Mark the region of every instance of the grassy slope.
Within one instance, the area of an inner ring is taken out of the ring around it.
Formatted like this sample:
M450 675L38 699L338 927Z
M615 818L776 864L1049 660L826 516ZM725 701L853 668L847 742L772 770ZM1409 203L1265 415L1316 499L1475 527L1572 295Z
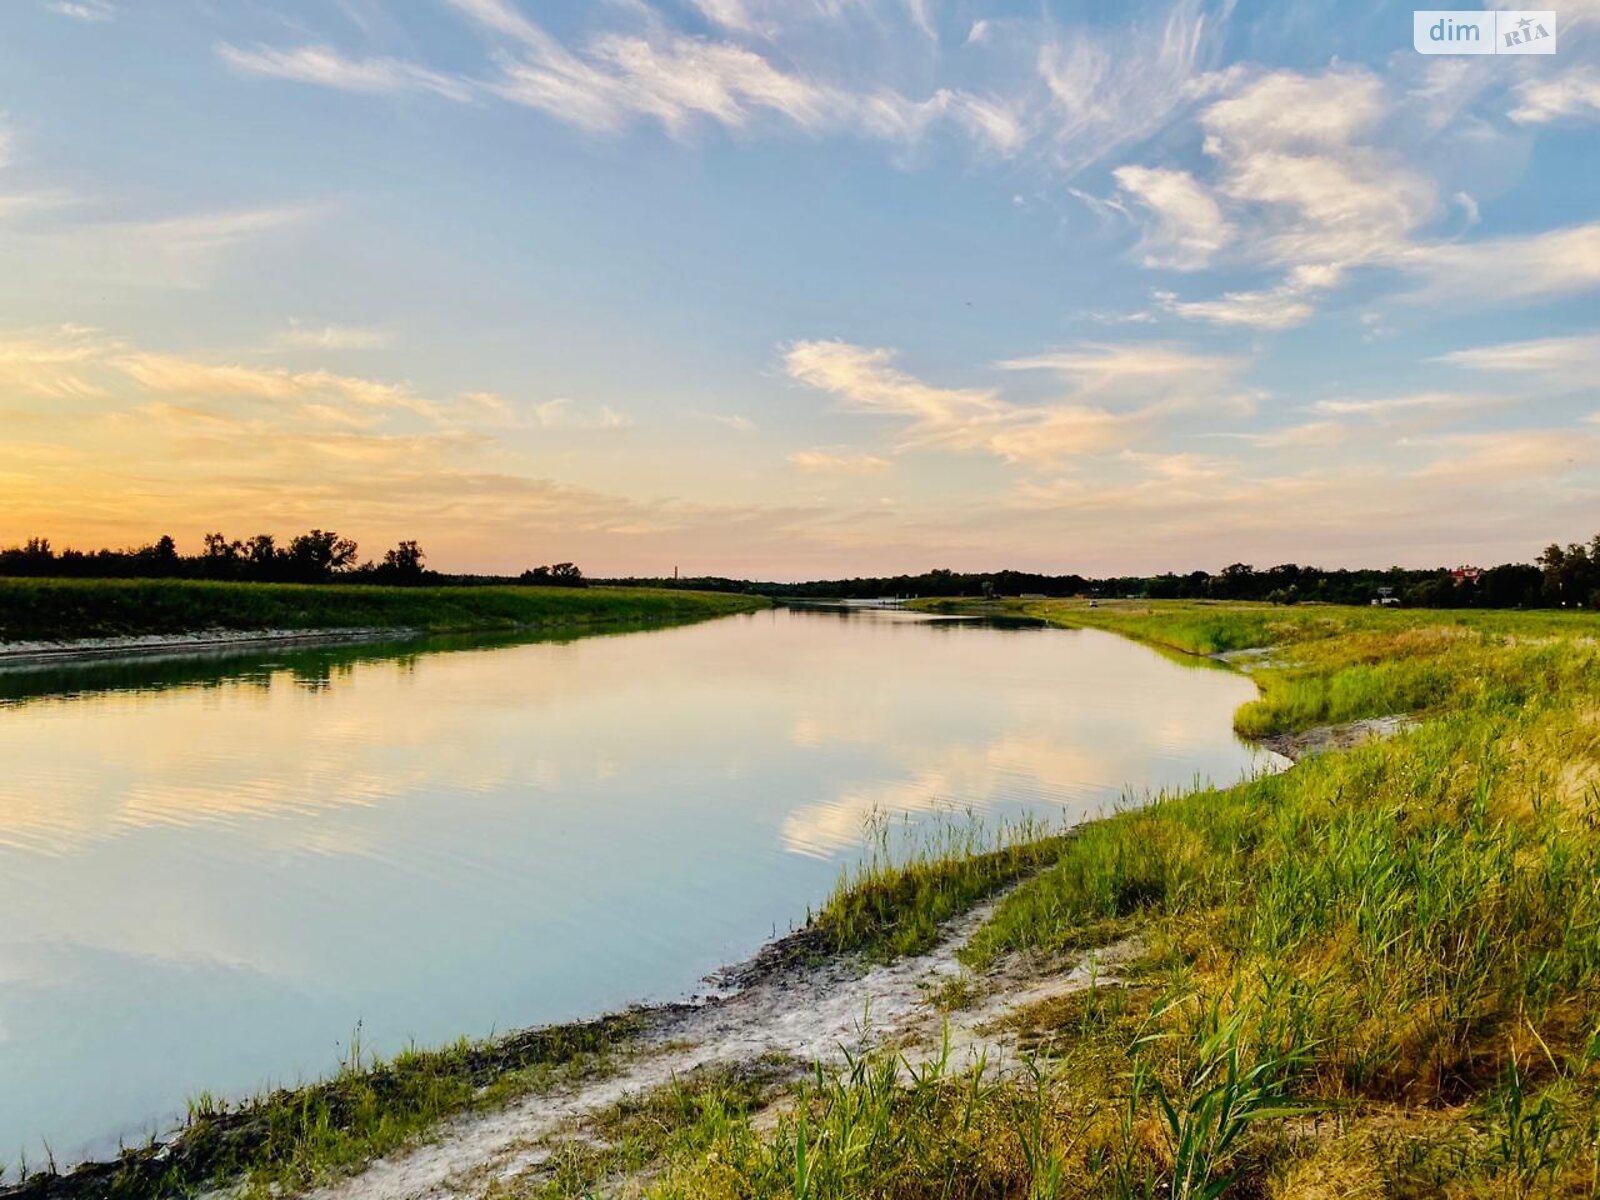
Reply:
M180 633L199 630L322 629L378 627L453 631L698 618L749 610L765 603L755 597L649 589L488 587L456 588L404 588L346 585L245 584L163 580L52 580L0 579L0 641Z
M1398 739L1303 762L1284 775L1174 799L1090 825L1063 843L1053 865L1008 896L969 949L975 967L1011 950L1048 954L1136 932L1148 948L1128 987L1105 988L1030 1014L1030 1036L1043 1050L1037 1072L1004 1082L934 1069L910 1079L889 1060L860 1062L842 1078L820 1078L767 1135L722 1115L686 1127L649 1188L655 1197L702 1197L1431 1196L1594 1195L1600 1151L1600 658L1594 618L1573 614L1455 614L1171 604L1085 607L1049 602L1025 610L1064 625L1092 625L1194 653L1278 644L1287 665L1259 673L1263 694L1237 718L1247 732L1287 732L1326 722L1410 711L1428 719Z

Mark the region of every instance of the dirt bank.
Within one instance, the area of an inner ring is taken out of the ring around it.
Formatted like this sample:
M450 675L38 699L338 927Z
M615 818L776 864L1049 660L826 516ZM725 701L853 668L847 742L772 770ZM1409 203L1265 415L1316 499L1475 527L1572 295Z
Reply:
M892 1047L914 1065L942 1053L947 1035L955 1068L983 1061L1000 1072L1017 1062L1016 1034L999 1027L1004 1018L1039 1002L1114 980L1114 973L1135 951L1128 943L1064 960L1014 958L967 982L965 1006L946 1013L938 1002L963 973L957 953L993 909L991 901L957 920L932 952L869 968L847 959L757 971L732 994L714 996L697 1005L669 1009L608 1077L583 1081L517 1101L503 1110L447 1124L425 1143L371 1164L365 1171L312 1194L318 1200L464 1200L481 1197L513 1180L537 1179L564 1143L593 1145L600 1137L593 1120L620 1101L650 1092L700 1069L786 1062L796 1077L813 1063L835 1064L867 1047Z

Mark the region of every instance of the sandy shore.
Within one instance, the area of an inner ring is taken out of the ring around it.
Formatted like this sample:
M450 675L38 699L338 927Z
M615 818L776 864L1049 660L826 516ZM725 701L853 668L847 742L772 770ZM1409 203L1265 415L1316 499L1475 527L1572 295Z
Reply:
M509 1186L537 1187L565 1145L594 1146L605 1142L596 1120L619 1103L670 1085L700 1070L787 1062L795 1079L819 1063L832 1067L867 1049L892 1049L908 1067L927 1063L949 1050L952 1069L983 1063L992 1074L1006 1073L1023 1063L1019 1042L1027 1027L1018 1018L1035 1005L1094 986L1119 986L1115 971L1139 951L1132 942L1067 957L1011 956L982 974L965 973L957 954L999 903L998 897L955 920L932 951L867 968L850 955L814 964L773 963L773 947L724 977L737 990L692 1004L656 1008L653 1026L622 1058L615 1073L525 1097L500 1110L449 1122L420 1144L370 1164L363 1171L310 1194L313 1200L473 1200L498 1194ZM965 974L967 1001L947 1010L938 1003L947 986ZM761 1124L777 1115L770 1111L755 1118Z

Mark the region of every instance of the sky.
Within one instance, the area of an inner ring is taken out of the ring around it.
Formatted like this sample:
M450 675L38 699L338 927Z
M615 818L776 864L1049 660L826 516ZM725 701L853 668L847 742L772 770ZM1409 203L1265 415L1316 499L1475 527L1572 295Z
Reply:
M0 545L46 535L57 547L144 544L167 532L192 553L203 534L336 528L370 555L415 537L439 570L509 571L569 559L593 575L672 573L794 579L956 567L1106 574L1278 563L1429 566L1530 560L1549 541L1587 540L1600 523L1600 0L1559 7L1555 55L1423 56L1412 48L1412 8L1322 0L1119 3L833 0L0 0Z

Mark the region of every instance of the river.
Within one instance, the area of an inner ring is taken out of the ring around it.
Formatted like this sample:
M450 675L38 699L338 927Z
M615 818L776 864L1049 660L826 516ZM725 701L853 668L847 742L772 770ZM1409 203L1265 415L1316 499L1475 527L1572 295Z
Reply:
M355 1032L375 1052L589 1015L632 1001L690 995L706 973L802 921L861 851L874 813L899 836L931 821L1079 820L1200 779L1225 783L1281 762L1234 737L1230 714L1255 691L1239 674L1180 663L1113 635L876 612L773 610L693 625L561 641L478 639L0 671L0 1162L98 1155L168 1127L196 1092L232 1095L327 1074Z

